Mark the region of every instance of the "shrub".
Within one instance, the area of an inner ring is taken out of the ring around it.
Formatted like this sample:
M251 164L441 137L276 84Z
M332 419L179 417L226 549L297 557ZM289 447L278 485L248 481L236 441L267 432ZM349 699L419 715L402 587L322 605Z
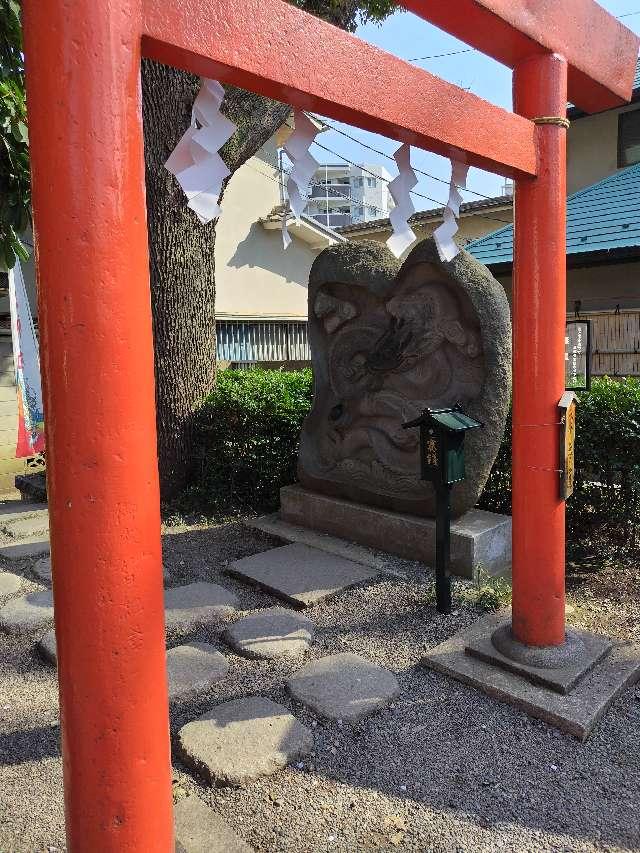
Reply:
M219 373L216 388L195 414L196 454L195 482L183 501L183 505L216 515L275 510L279 504L279 491L282 486L295 482L298 445L302 423L312 404L312 374L310 369L289 372L255 369L246 371L230 370ZM594 378L590 392L581 392L577 418L575 491L567 503L567 532L574 543L593 539L593 530L605 526L612 539L633 544L640 515L640 380L633 378L619 380ZM504 439L479 504L484 509L507 514L511 513L511 419L509 415Z
M593 380L590 391L579 393L575 449L576 475L574 494L567 501L567 532L574 537L589 537L595 526L606 525L612 534L618 534L625 542L634 542L640 511L640 380L631 377L620 380L604 377ZM511 513L511 421L509 417L505 437L479 505L483 508L498 512Z
M295 482L298 445L302 422L311 407L312 391L312 373L310 369L291 372L253 369L249 370L227 370L218 374L216 388L203 402L195 416L196 458L195 484L186 495L186 502L217 515L251 511L268 511L278 508L280 487Z

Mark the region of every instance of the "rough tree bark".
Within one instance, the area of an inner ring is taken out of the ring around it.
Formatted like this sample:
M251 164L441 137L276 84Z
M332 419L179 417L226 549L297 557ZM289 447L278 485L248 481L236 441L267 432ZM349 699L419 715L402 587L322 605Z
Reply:
M192 413L199 402L212 389L215 378L215 223L203 227L187 207L181 188L163 165L189 123L191 107L199 85L196 77L145 59L142 67L143 105L152 310L154 327L158 445L161 491L165 501L179 493L187 482L192 452ZM222 151L222 156L233 173L263 145L283 123L290 111L290 106L232 87L227 87L221 110L237 124L238 131ZM289 0L292 4L345 29L354 30L358 20L382 20L395 9L394 0Z
M164 167L164 163L190 122L191 108L199 87L198 77L145 59L142 68L147 203L152 311L154 328L158 449L162 498L167 500L179 493L187 483L192 451L192 414L196 406L212 388L215 380L215 222L203 226L187 207L184 195L176 180ZM232 174L261 147L285 121L291 107L233 87L227 87L222 110L239 128L221 153Z

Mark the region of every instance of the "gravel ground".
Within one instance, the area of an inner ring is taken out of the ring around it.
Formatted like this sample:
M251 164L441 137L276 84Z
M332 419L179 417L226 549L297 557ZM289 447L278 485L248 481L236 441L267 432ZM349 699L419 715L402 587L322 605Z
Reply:
M219 642L218 633L201 632L194 638L216 642L231 664L228 677L200 700L172 709L172 733L219 701L259 693L288 706L316 735L312 761L286 769L243 790L213 789L201 785L175 760L174 797L195 793L211 806L257 851L420 851L532 851L611 851L640 849L640 689L630 689L615 704L585 745L479 693L416 665L424 651L480 617L474 602L459 598L470 586L457 582L459 609L447 618L435 613L432 585L419 565L397 560L397 573L348 591L308 612L318 633L306 660L340 651L353 651L396 672L402 692L392 708L352 726L319 722L285 694L284 680L300 666L300 661L252 661L241 658ZM0 853L65 850L56 682L54 673L34 652L34 638L11 638L0 634ZM279 603L271 596L244 586L221 573L229 561L282 543L233 523L205 528L169 527L163 540L171 586L197 579L212 579L235 591L246 611ZM640 625L640 583L634 566L625 566L582 577L570 593L571 623L623 639L638 638ZM6 567L28 578L32 560ZM21 594L40 587L27 580Z

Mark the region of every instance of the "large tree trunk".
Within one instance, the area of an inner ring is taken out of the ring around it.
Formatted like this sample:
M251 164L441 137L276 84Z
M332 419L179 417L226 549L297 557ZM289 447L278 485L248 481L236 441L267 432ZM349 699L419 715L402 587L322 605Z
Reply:
M191 108L199 87L198 79L187 73L144 59L142 69L147 203L152 311L154 328L158 449L162 499L171 499L187 484L192 454L192 418L195 407L213 387L215 376L215 222L203 226L186 206L186 199L176 180L164 167L164 163L190 122ZM238 125L238 131L221 152L232 173L263 145L286 119L290 108L286 105L228 86L222 111Z

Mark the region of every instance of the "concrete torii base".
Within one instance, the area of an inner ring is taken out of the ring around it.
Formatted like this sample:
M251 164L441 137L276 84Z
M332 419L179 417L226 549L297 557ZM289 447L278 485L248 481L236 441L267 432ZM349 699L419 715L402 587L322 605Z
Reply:
M610 642L607 638L585 632L569 631L565 660L551 661L556 666L547 666L543 650L527 650L538 654L533 660L519 659L518 649L509 647L509 613L503 612L485 616L470 627L459 632L430 651L422 660L423 665L477 688L488 695L516 706L531 716L542 720L584 741L588 738L595 725L615 699L627 688L640 679L640 644Z

